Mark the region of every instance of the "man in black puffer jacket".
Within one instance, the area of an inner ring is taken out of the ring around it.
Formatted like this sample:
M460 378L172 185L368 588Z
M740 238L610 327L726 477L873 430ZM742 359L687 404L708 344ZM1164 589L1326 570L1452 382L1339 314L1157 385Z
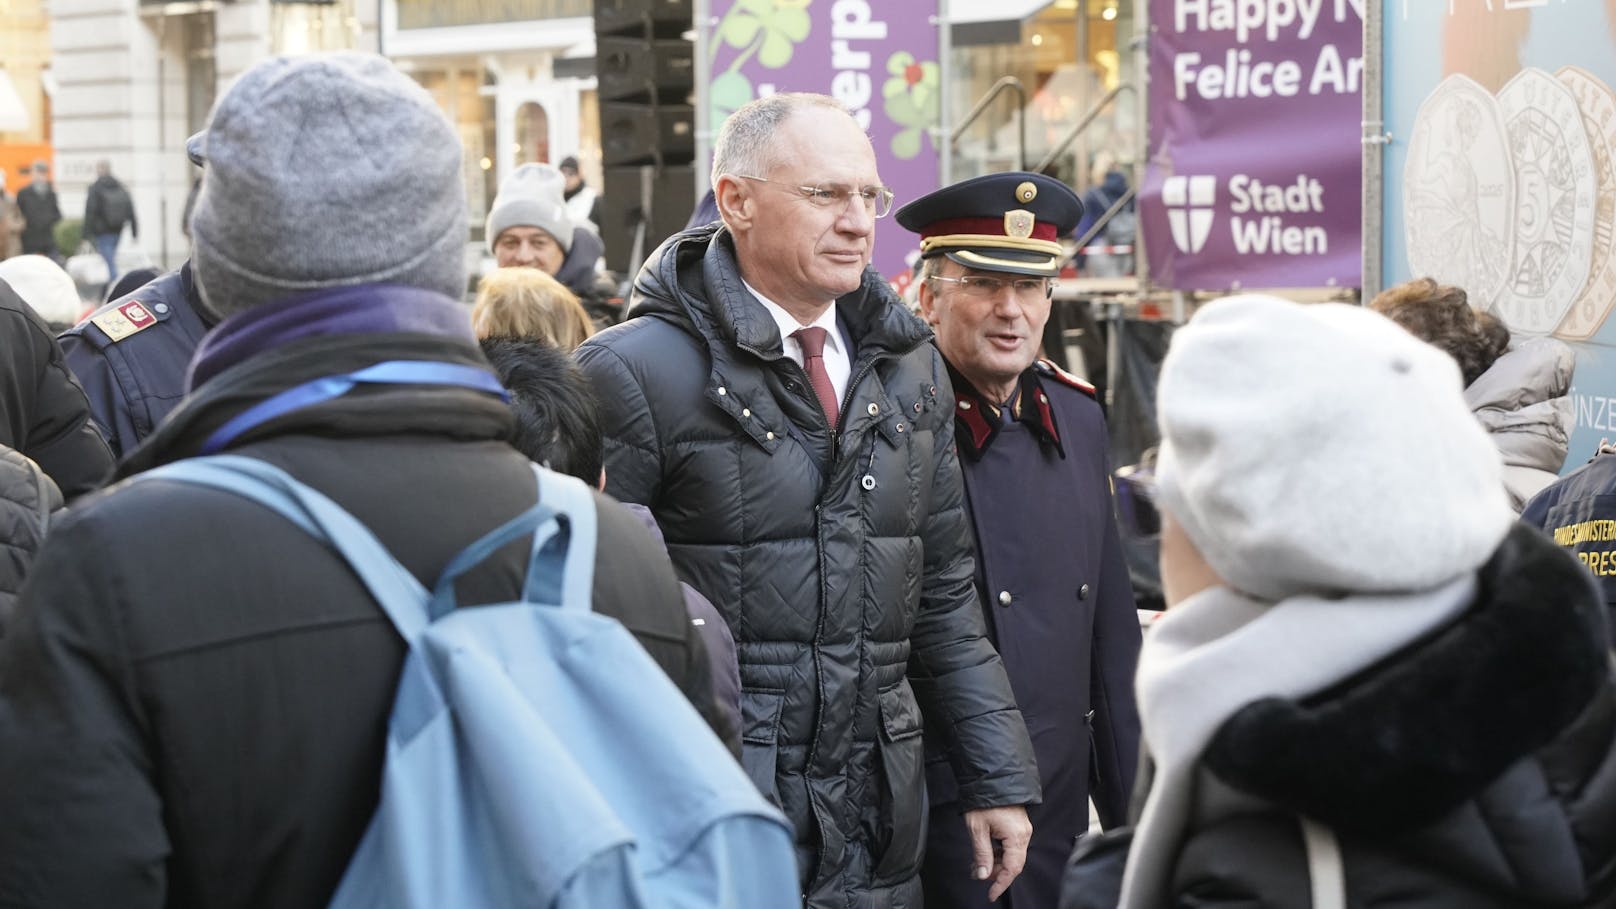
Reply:
M954 403L946 370L926 328L868 266L874 220L891 206L868 140L845 110L824 96L783 94L750 103L727 119L715 151L716 197L726 222L686 231L665 243L638 277L631 320L598 335L577 351L602 400L608 493L652 508L681 576L716 605L735 634L741 666L744 764L759 787L782 805L796 829L805 902L812 907L910 909L922 904L918 875L926 833L923 732L951 756L975 850L973 871L1000 892L1020 871L1030 830L1023 807L1040 797L1030 742L1000 659L985 637L952 427ZM1003 841L1003 861L993 858L993 839Z
M136 481L87 502L51 531L0 655L0 906L319 906L328 903L377 805L390 711L406 647L345 560L281 516L231 493L161 480ZM210 165L194 218L195 272L204 303L223 317L193 360L191 395L121 466L124 475L216 449L256 458L282 468L352 513L428 589L461 549L532 505L537 493L530 462L506 443L514 423L455 297L464 283L465 214L458 141L429 95L379 57L349 54L266 61L243 74L214 110L207 139ZM635 517L599 504L594 607L628 626L699 709L713 717L707 667L666 557ZM454 385L406 377L266 416L258 405L383 362L454 366ZM457 584L463 605L518 599L531 542L522 539L481 564ZM272 164L304 160L294 172Z

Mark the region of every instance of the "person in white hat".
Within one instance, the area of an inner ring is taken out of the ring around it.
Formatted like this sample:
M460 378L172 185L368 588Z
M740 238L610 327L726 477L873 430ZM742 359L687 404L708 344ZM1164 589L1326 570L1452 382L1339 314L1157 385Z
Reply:
M1322 907L1413 905L1498 909L1527 906L1609 907L1616 898L1616 691L1601 602L1582 567L1537 530L1516 523L1502 483L1500 456L1466 405L1455 361L1374 312L1343 304L1302 304L1248 295L1213 302L1178 332L1163 364L1158 400L1162 571L1168 610L1146 636L1137 677L1144 746L1153 775L1130 836L1109 834L1083 844L1066 882L1062 907L1146 909L1187 904ZM1113 884L1123 854L1120 896Z

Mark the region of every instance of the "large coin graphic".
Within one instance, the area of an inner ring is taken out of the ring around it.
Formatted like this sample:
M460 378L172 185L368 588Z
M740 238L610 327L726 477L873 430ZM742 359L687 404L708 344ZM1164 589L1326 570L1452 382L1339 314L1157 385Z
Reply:
M1502 111L1490 92L1463 75L1452 75L1442 81L1420 106L1412 129L1404 175L1405 236L1409 263L1413 277L1430 276L1443 283L1462 287L1476 306L1487 307L1503 293L1511 273L1515 195L1515 172L1510 159Z
M1516 179L1516 212L1514 252L1510 280L1492 308L1513 331L1540 335L1554 330L1580 294L1588 278L1593 248L1597 183L1592 154L1576 100L1570 89L1545 71L1529 67L1510 80L1499 93Z
M1571 340L1584 340L1595 334L1604 322L1616 300L1616 211L1616 131L1616 94L1590 73L1577 67L1567 66L1557 71L1556 76L1572 93L1577 102L1592 154L1596 195L1593 242L1589 277L1583 289L1554 332L1556 336Z

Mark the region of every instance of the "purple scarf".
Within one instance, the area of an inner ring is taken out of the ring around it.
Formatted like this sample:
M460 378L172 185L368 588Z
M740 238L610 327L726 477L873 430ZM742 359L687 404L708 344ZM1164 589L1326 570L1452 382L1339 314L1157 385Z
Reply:
M354 334L417 333L447 336L474 346L476 342L467 310L447 296L414 287L381 284L351 286L302 294L250 309L227 318L206 335L190 363L186 386L188 393L225 370L260 353L309 337Z

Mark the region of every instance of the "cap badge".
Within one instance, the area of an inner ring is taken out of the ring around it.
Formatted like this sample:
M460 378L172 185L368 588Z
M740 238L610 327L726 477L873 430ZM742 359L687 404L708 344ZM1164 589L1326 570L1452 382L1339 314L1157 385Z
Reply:
M1032 181L1023 181L1016 187L1015 194L1016 199L1024 204L1029 203L1035 199L1037 194L1037 187Z
M1017 239L1026 239L1031 237L1035 224L1035 216L1031 211L1017 209L1007 212L1004 217L1005 232L1007 236Z

